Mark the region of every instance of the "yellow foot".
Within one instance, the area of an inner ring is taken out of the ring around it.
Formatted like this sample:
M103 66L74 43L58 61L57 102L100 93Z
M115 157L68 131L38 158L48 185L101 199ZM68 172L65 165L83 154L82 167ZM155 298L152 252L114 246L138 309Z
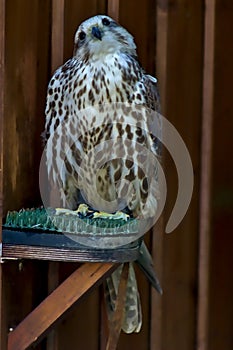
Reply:
M86 204L80 204L77 210L76 211L84 216L85 216L89 213L91 212Z
M94 219L100 219L98 218L105 219L121 220L120 219L127 221L130 217L129 215L124 213L120 211L117 211L117 212L113 214L105 212L94 212L88 208L89 207L85 204L80 204L77 210L72 210L64 208L56 208L55 211L55 215L79 216L79 214L82 214L84 216L90 215L91 213L91 217ZM93 217L92 215L93 213Z
M67 215L76 215L78 214L74 211L66 208L55 208L55 215L64 215L62 214Z
M120 211L118 211L114 214L103 212L94 212L93 216L94 220L96 218L108 219L112 219L117 220L122 219L126 221L128 220L130 216L129 215L124 213Z
M78 214L82 214L84 216L91 212L86 204L80 204L77 210L72 210L65 208L56 208L55 211L55 215L67 215L78 216Z

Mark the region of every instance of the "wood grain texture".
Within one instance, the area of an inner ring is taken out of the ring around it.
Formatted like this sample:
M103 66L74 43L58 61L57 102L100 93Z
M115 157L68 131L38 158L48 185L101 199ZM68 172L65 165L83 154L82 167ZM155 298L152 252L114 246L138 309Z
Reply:
M155 75L156 42L156 3L154 0L140 1L129 0L125 1L120 1L119 6L119 23L123 26L133 35L135 42L137 46L137 51L141 65L149 74Z
M191 204L187 213L182 222L172 234L165 235L162 242L163 266L162 284L164 293L162 297L162 315L160 329L162 333L160 344L165 350L190 350L195 349L196 321L196 296L198 236L198 219L199 213L198 206L200 157L199 137L201 121L202 101L202 70L203 48L203 6L202 1L181 0L169 1L160 0L157 4L157 61L158 82L161 87L162 113L177 129L187 146L192 160L195 174L195 186ZM165 170L168 192L164 216L164 222L166 223L173 207L178 187L174 165L169 155L165 151Z
M2 241L2 226L3 204L3 129L4 107L4 93L5 71L5 0L0 0L0 88L0 148L0 244ZM3 349L6 347L7 321L6 308L5 296L4 283L4 271L3 264L0 264L0 330L1 334L0 339L0 348Z
M64 60L64 12L65 0L52 0L52 23L51 44L51 70L52 72L61 65L63 64Z
M38 178L38 170L42 148L40 135L43 129L44 118L43 114L46 92L47 79L49 68L49 16L50 6L49 1L43 2L36 0L32 2L27 0L19 1L5 1L5 23L1 20L3 27L0 34L5 37L5 52L0 51L4 56L5 70L4 83L1 87L1 93L4 93L4 103L1 107L4 111L3 127L0 132L3 136L3 144L4 152L0 154L3 161L3 215L5 216L7 210L35 206L40 202ZM8 328L13 326L33 308L35 301L43 297L46 284L42 276L46 274L40 263L31 262L24 271L19 271L18 262L8 262L3 264L2 305L5 309L4 324L1 328L1 350L6 350L7 345L5 340L7 336ZM41 345L36 350L42 350Z
M105 251L107 250L83 250L73 249L55 248L43 246L18 245L12 244L3 244L2 249L2 256L3 260L12 259L22 259L45 260L51 261L72 262L122 262L133 261L137 259L139 252L139 247L131 252L126 249L117 251L113 250Z
M6 21L5 36L6 40L5 55L6 68L5 73L5 83L4 87L5 99L4 127L3 130L4 136L3 175L4 202L3 209L5 215L7 210L36 206L40 201L38 177L38 172L42 147L41 133L43 132L45 99L47 89L49 44L49 20L48 16L49 10L49 2L45 2L24 0L23 5L20 0L6 2Z
M198 350L209 350L209 329L208 331L209 323L209 298L210 250L211 216L211 203L212 197L211 193L212 181L212 158L213 147L212 143L213 139L213 125L214 91L214 77L215 55L215 32L216 2L211 0L212 1L206 1L204 44L204 58L203 81L203 113L202 117L201 166L200 207L199 252L198 273L199 277L198 284L198 294L197 327L197 346Z
M50 328L56 324L61 318L81 297L98 284L110 273L113 271L116 265L110 263L104 264L98 263L94 264L86 263L78 269L69 277L55 290L34 310L8 335L8 350L26 350L32 345L39 342L40 340Z

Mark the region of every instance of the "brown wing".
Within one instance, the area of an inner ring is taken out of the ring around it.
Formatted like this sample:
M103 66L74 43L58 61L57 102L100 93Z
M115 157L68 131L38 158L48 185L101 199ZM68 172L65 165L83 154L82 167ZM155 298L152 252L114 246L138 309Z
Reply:
M144 95L147 107L150 111L148 114L148 128L150 132L151 137L153 140L154 150L158 156L161 156L162 144L162 120L160 104L160 98L158 89L157 84L157 79L149 75L145 74L143 77L143 82L145 94Z

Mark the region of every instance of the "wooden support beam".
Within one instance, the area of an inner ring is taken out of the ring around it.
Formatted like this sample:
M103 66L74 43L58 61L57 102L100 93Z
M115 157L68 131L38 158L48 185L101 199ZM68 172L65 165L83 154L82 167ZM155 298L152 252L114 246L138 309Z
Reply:
M73 273L55 290L34 310L8 335L8 350L26 350L31 346L37 344L46 334L51 328L61 320L62 316L88 292L101 283L105 277L109 275L117 266L117 264L111 263L85 263Z

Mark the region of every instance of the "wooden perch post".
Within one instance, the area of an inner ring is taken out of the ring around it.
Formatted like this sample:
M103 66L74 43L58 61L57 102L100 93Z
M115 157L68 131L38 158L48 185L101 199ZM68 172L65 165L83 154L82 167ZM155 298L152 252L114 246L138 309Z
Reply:
M61 320L62 316L75 304L89 291L102 282L104 278L110 274L118 265L114 263L85 263L73 273L59 286L32 312L8 335L8 350L26 350L31 346L37 344L58 321Z

